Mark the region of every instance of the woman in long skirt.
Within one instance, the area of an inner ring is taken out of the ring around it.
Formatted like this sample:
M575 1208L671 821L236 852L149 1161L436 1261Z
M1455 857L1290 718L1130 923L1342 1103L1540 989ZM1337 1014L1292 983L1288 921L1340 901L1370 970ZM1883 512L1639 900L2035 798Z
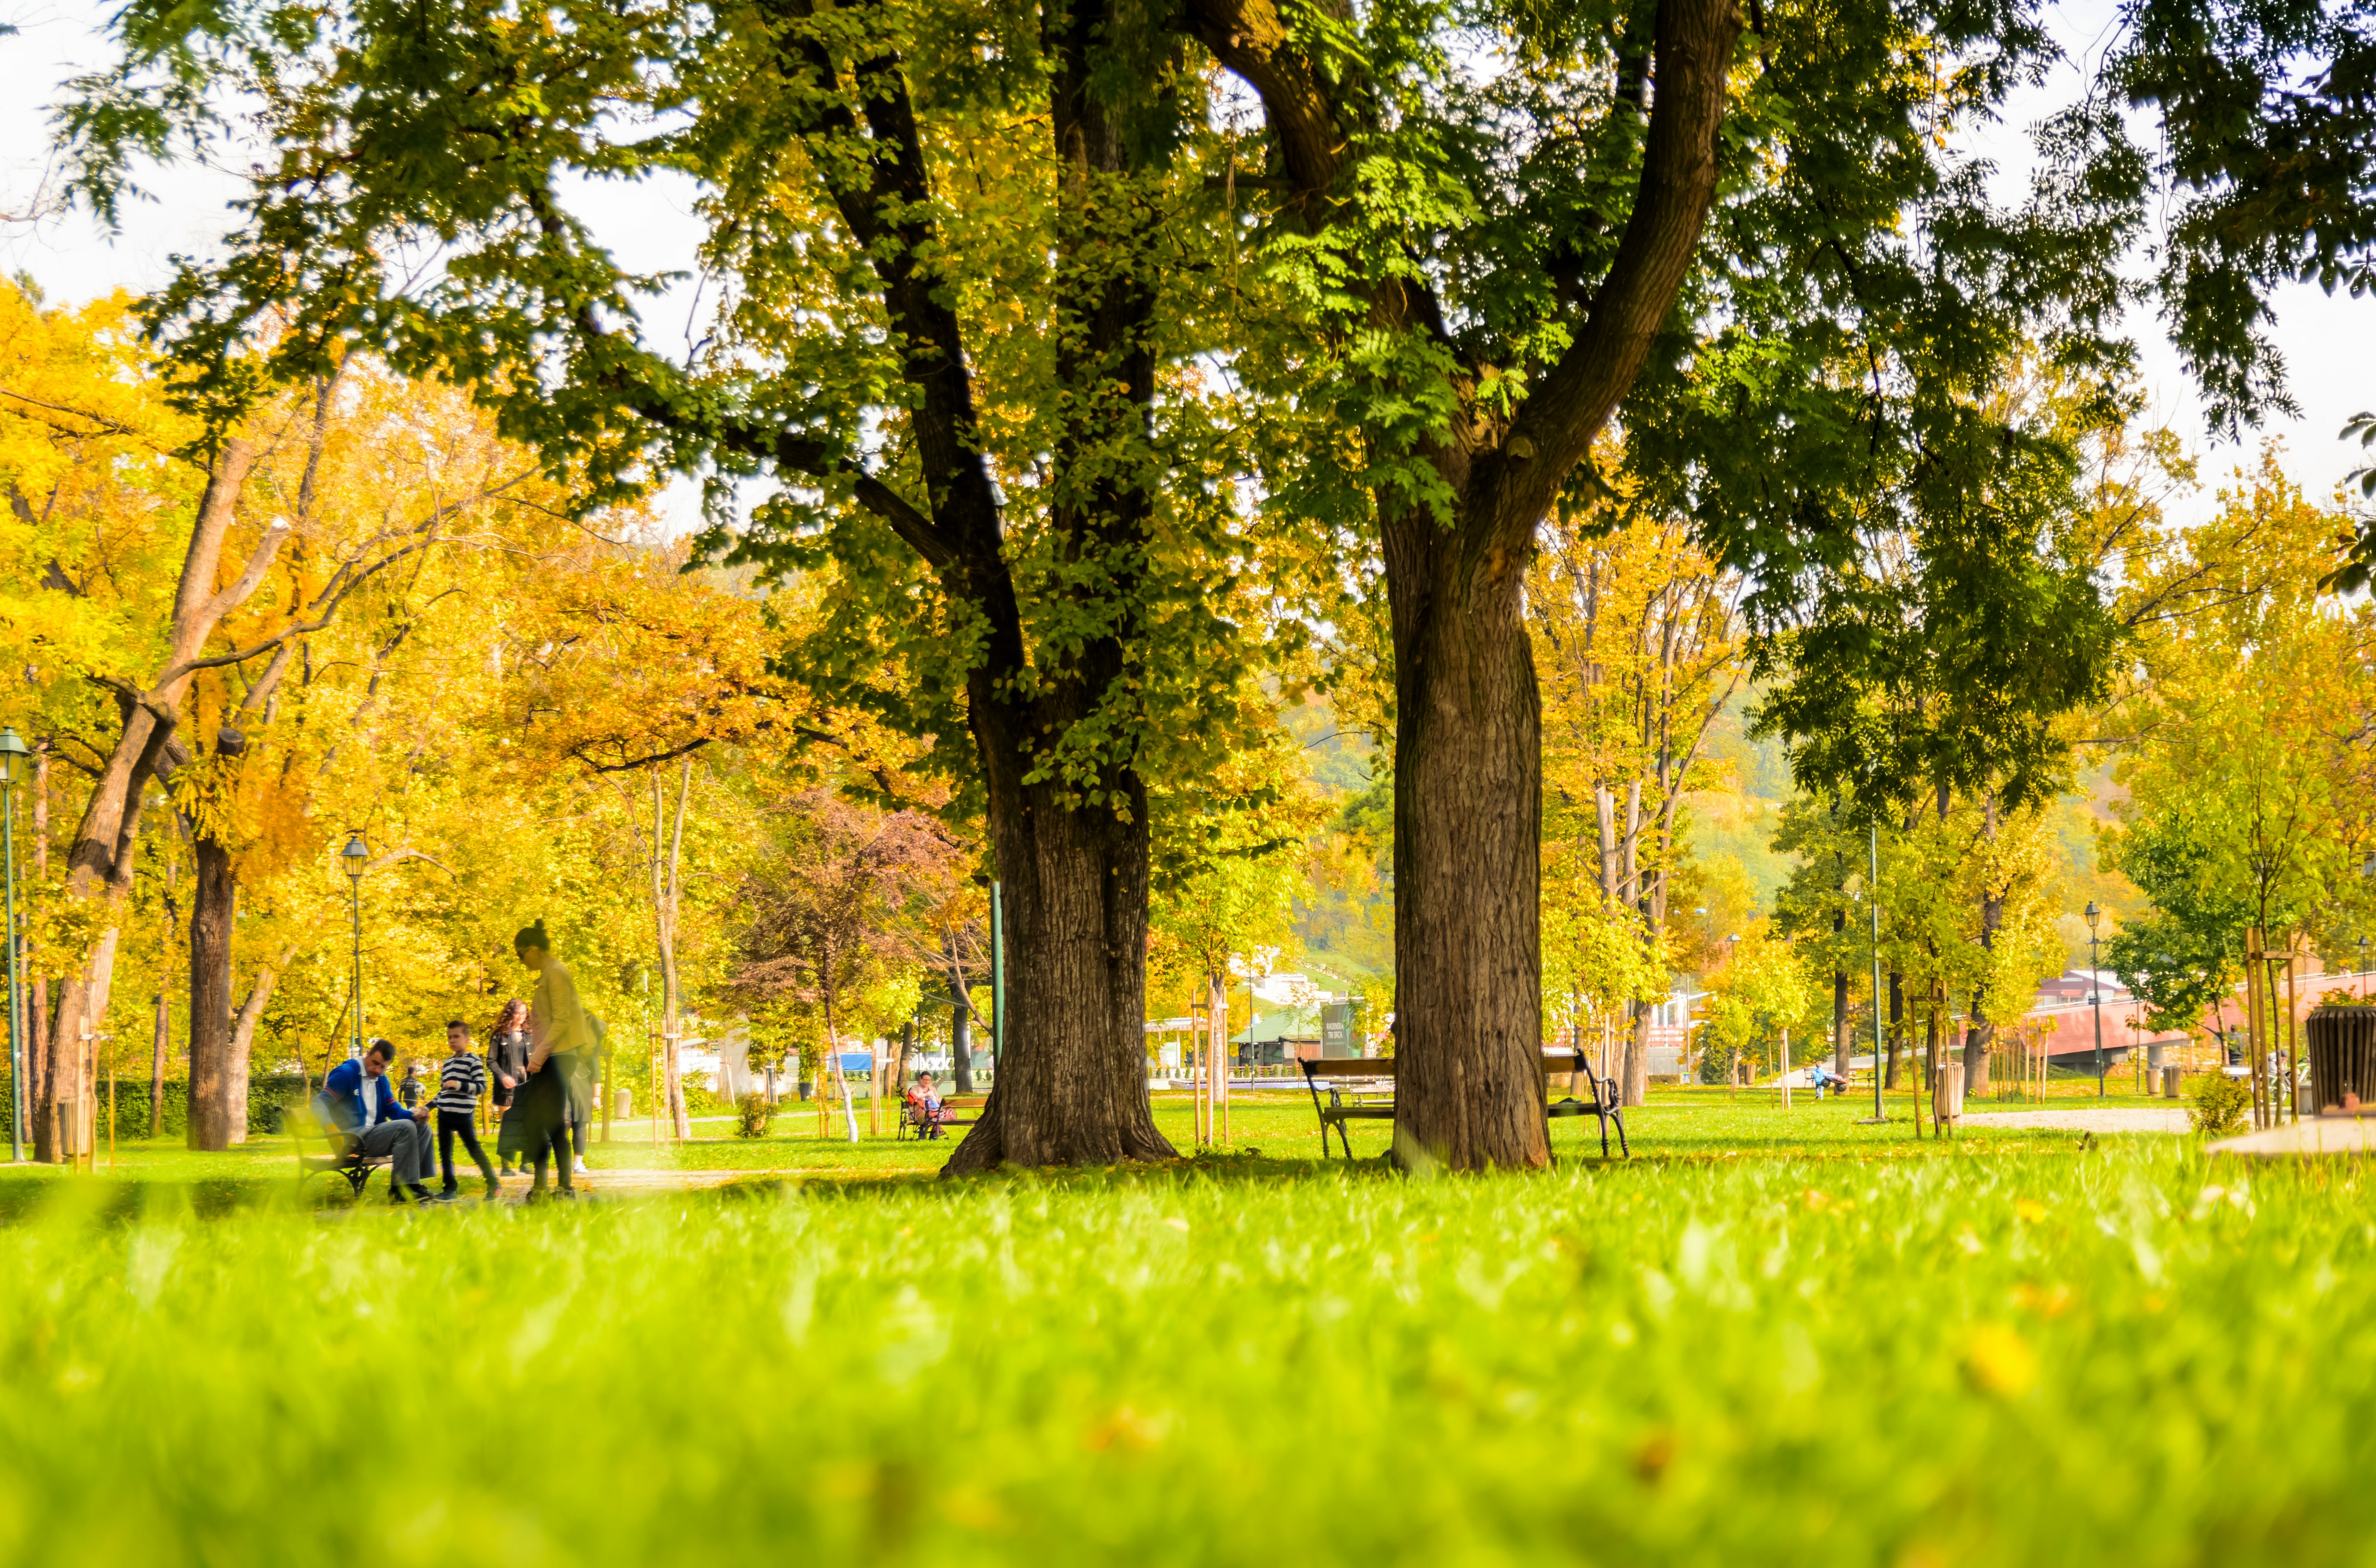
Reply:
M532 1042L527 1092L528 1148L534 1173L533 1197L545 1194L548 1158L557 1165L559 1190L563 1195L575 1196L571 1126L573 1108L588 1082L596 1040L571 975L554 954L541 920L516 935L516 953L524 966L539 976L529 1014Z

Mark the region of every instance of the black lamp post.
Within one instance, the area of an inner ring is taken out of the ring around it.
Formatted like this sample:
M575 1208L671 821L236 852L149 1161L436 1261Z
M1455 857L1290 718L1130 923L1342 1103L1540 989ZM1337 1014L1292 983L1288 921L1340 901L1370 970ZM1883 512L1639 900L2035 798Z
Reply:
M370 854L360 829L350 829L350 839L339 854L350 885L350 905L352 944L350 984L350 1055L359 1059L362 1053L363 1030L362 1016L363 994L360 951L360 884Z
M10 1122L12 1161L22 1162L26 1123L23 1088L24 1075L20 997L19 957L14 903L13 805L15 785L24 759L32 753L12 728L0 730L0 859L5 859L6 970L11 1097Z
M2101 1024L2100 975L2097 957L2098 932L2101 910L2091 899L2083 911L2090 931L2090 998L2093 1005L2095 1064L2098 1078L2100 1099L2105 1097L2106 1064L2104 1056Z

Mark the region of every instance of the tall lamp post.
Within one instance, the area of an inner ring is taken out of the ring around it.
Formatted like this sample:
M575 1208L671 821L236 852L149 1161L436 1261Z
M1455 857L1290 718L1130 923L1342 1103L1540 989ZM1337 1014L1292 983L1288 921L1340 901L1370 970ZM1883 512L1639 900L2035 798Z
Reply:
M2099 923L2102 912L2091 898L2083 913L2090 931L2090 994L2094 1023L2094 1055L2099 1087L2099 1099L2106 1096L2106 1072L2101 1025L2101 988L2097 955Z
M1870 856L1870 931L1872 987L1872 1011L1874 1111L1873 1122L1879 1123L1886 1120L1883 1100L1882 968L1879 943L1878 815L1871 824Z
M32 754L12 727L0 731L0 859L5 859L6 967L9 1057L11 1071L10 1124L12 1161L23 1161L26 1126L18 944L14 904L13 802L15 783L24 759Z
M351 945L350 999L350 1056L360 1058L362 1053L362 976L360 953L360 884L370 853L360 830L350 829L350 839L339 854L350 885Z

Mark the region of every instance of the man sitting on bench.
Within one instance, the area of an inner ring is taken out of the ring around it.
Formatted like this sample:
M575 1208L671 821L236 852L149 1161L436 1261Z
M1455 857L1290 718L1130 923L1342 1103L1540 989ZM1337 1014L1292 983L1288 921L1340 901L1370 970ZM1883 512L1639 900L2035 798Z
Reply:
M424 1182L434 1160L432 1137L422 1123L400 1106L386 1075L397 1048L385 1039L374 1039L363 1057L339 1064L327 1075L322 1090L333 1125L341 1134L353 1139L356 1151L367 1158L387 1157L391 1161L390 1202L402 1204L408 1194L416 1204L439 1201Z

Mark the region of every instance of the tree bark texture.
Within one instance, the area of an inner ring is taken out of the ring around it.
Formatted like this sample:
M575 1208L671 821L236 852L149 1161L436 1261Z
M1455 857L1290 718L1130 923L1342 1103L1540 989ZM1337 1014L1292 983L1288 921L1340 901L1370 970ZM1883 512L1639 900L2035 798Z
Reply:
M1540 718L1531 650L1520 600L1529 528L1505 551L1477 551L1478 532L1449 530L1423 511L1396 517L1385 529L1385 559L1392 602L1397 696L1394 862L1396 917L1397 1054L1396 1139L1399 1158L1462 1169L1544 1166L1549 1160L1539 979Z
M230 851L213 838L195 836L196 874L190 932L190 1072L188 1140L192 1148L218 1152L231 1146L235 1118L244 1134L245 1110L244 1095L236 1104L231 1099L232 1041L232 946L235 882Z
M1454 381L1461 408L1414 453L1437 470L1448 508L1377 496L1396 660L1396 1144L1402 1158L1462 1170L1543 1166L1549 1159L1539 988L1539 711L1519 590L1538 527L1639 373L1696 249L1716 184L1716 140L1740 18L1730 0L1668 0L1655 11L1656 82L1635 202L1611 263L1571 342L1506 421L1478 397L1487 367L1469 365ZM1334 222L1361 126L1360 86L1304 58L1274 0L1189 0L1189 24L1208 49L1261 96L1292 191L1288 213L1313 229ZM1456 356L1439 302L1408 275L1363 284L1372 330L1426 339ZM1645 1015L1638 1013L1628 1055L1628 1085L1642 1072ZM1371 434L1373 454L1384 465L1407 460L1384 434Z
M116 688L122 720L118 738L90 792L67 856L65 894L71 900L101 906L94 940L83 950L60 990L53 1026L53 1113L65 1133L65 1147L52 1158L87 1152L96 1112L93 1049L105 1016L119 935L113 921L130 889L143 795L166 762L179 707L207 641L222 618L255 591L286 535L285 528L269 531L234 582L219 587L222 551L234 517L236 500L259 453L250 442L232 439L217 453L195 517L178 583L170 647L164 666L148 689Z
M245 1143L248 1133L247 1111L254 1036L260 1017L275 991L279 972L296 954L294 946L283 950L276 963L258 965L249 993L235 1016L221 1092L227 1144L234 1146Z

